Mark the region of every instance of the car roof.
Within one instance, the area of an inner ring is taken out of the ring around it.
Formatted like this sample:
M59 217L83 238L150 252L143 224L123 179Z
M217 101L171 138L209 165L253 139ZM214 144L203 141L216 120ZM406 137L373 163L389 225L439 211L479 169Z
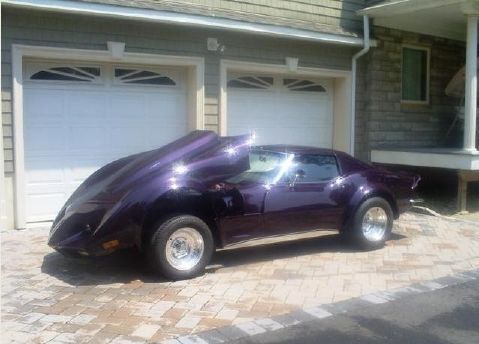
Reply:
M302 154L314 154L335 155L335 150L327 148L322 148L310 146L292 145L288 145L276 144L274 145L260 145L254 146L255 149L259 149L276 152L283 152Z

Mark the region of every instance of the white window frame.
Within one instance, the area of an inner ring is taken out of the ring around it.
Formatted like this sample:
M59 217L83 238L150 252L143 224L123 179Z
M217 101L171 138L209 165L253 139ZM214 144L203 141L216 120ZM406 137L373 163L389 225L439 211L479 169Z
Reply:
M89 63L111 63L139 65L182 67L186 69L188 96L188 120L190 130L199 129L204 129L204 59L200 57L149 54L125 52L120 60L114 58L109 50L72 49L68 48L23 45L13 44L12 49L13 114L14 146L14 175L15 207L14 212L16 228L26 228L26 201L25 182L26 178L25 163L23 114L23 89L24 85L23 72L23 63L25 59L67 60L82 61Z
M403 44L401 47L401 69L400 76L401 80L400 85L400 92L401 96L400 99L401 104L424 105L428 105L430 101L430 56L431 50L429 47L413 45ZM426 52L426 69L427 67L426 76L426 100L409 100L403 99L403 67L404 49L408 49L424 51Z

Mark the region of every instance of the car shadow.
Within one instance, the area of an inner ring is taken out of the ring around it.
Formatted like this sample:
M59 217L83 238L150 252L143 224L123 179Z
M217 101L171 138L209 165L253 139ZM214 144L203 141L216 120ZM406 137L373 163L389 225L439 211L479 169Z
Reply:
M278 259L284 259L303 256L312 254L346 252L364 252L364 250L348 243L339 234L329 234L316 237L273 243L262 245L220 250L215 253L212 260L211 265L219 265L218 269L226 267L233 267ZM406 238L404 235L393 233L387 242L400 240Z
M72 286L95 285L121 283L128 283L132 281L139 280L143 282L163 282L167 280L153 274L148 268L143 256L136 251L132 250L125 250L116 252L106 257L86 258L73 258L64 256L57 252L52 252L44 256L41 268L42 272L58 279Z
M127 283L137 280L147 283L156 283L169 282L168 280L152 272L148 267L145 257L137 251L119 251L106 257L90 258L72 258L66 257L56 252L49 253L44 257L41 268L42 272L73 286L89 286L120 283ZM206 269L206 273L214 273L223 269L278 259L283 259L304 256L310 254L344 252L355 252L360 250L344 242L338 234L330 234L317 237L272 243L262 245L219 250L214 253L211 263ZM397 234L392 234L390 241L402 240L405 236Z

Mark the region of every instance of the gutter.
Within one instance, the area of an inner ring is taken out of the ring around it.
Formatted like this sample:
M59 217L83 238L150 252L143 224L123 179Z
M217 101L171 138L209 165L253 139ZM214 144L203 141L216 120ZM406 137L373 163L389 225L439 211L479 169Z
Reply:
M190 26L214 29L219 29L260 34L271 36L295 39L318 42L354 46L363 46L363 39L356 37L298 29L281 26L246 22L229 19L166 11L131 7L118 6L114 5L66 0L2 0L2 5L19 8L49 11L76 14L82 14L98 16L142 21Z
M369 19L368 15L363 15L363 21L364 43L363 48L352 57L352 73L351 106L351 119L350 126L351 130L350 149L350 154L354 157L355 147L355 136L356 98L356 91L357 69L357 60L362 56L366 54L370 50L371 44L370 40L369 23Z

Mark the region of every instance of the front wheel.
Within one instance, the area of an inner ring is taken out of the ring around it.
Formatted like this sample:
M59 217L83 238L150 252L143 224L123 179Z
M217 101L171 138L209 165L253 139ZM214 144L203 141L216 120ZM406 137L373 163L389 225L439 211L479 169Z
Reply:
M170 279L177 280L191 278L203 273L204 269L210 260L214 249L213 237L209 228L202 220L196 217L188 215L180 215L169 219L158 225L150 244L148 257L150 265L158 272Z
M362 247L368 249L378 248L382 247L391 234L393 223L393 212L388 201L379 197L375 197L365 200L359 207L354 215L352 225L347 234L356 243Z

